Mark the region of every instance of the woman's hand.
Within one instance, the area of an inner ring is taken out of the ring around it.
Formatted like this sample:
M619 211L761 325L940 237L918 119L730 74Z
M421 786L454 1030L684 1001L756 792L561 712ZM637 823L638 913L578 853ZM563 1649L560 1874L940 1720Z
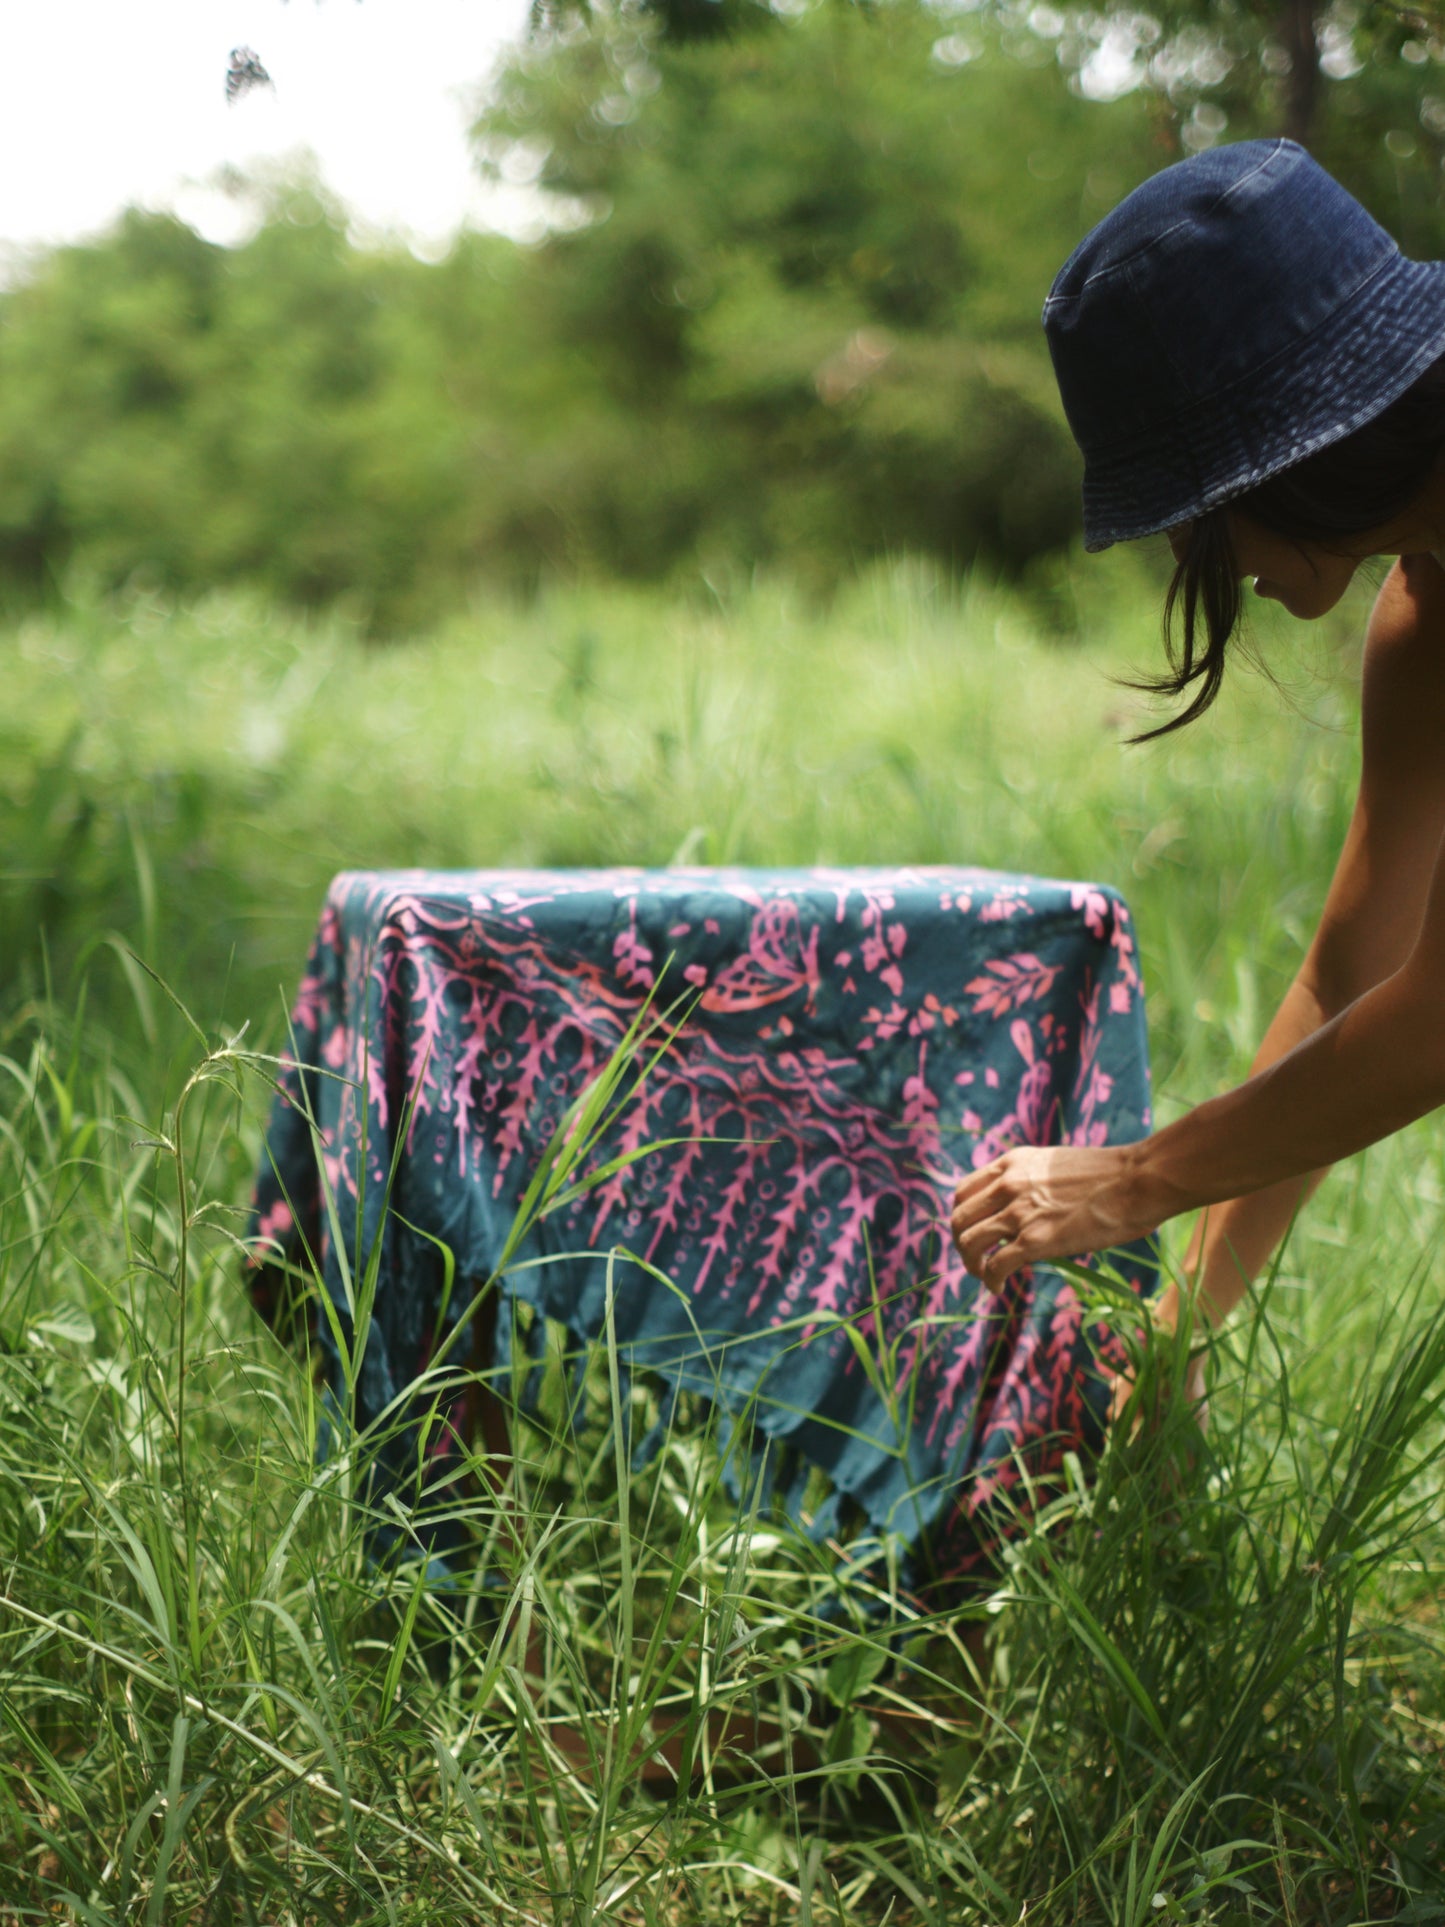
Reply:
M1016 1148L977 1171L957 1186L950 1222L954 1243L970 1272L996 1293L1019 1267L1048 1259L1108 1250L1153 1232L1162 1213L1147 1198L1141 1172L1141 1145L1132 1144L1099 1148Z

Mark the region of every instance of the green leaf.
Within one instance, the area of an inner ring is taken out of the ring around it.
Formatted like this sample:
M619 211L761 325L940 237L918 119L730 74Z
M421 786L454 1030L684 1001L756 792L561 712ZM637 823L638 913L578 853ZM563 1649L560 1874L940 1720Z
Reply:
M825 1673L825 1692L835 1706L845 1708L877 1680L890 1661L891 1654L885 1645L860 1637L853 1640L831 1659Z
M73 1304L63 1304L33 1322L30 1330L66 1342L87 1345L95 1340L95 1327L88 1313L80 1306Z

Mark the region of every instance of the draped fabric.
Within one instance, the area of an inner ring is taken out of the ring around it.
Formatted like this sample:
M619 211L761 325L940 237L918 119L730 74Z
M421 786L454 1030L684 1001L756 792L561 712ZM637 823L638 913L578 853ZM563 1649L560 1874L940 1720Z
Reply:
M1133 1140L1150 1126L1143 996L1128 909L1109 888L956 868L890 870L351 873L332 883L301 986L255 1197L253 1290L263 1311L274 1309L281 1260L315 1264L351 1346L347 1292L375 1265L375 1294L355 1396L355 1424L391 1428L376 1476L424 1520L424 1495L445 1495L462 1459L461 1402L434 1411L415 1382L453 1341L455 1321L496 1268L530 1177L572 1102L607 1065L645 1007L650 1025L580 1175L606 1173L532 1226L499 1282L502 1341L528 1320L534 1344L553 1320L580 1349L612 1333L626 1370L648 1373L664 1394L699 1392L719 1404L738 1468L762 1464L776 1497L823 1539L892 1546L914 1577L961 1581L983 1570L1023 1477L1047 1479L1065 1452L1100 1442L1111 1341L1084 1314L1072 1283L1042 1266L991 1298L964 1269L946 1234L951 1193L960 1176L1013 1145ZM1137 1245L1113 1260L1136 1292L1156 1284L1149 1248ZM328 1320L315 1330L339 1403L341 1366ZM459 1550L444 1524L424 1530L438 1554Z

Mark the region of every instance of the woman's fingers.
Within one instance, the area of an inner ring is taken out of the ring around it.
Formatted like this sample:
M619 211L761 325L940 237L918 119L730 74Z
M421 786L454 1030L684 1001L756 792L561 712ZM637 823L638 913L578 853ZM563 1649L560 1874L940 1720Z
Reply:
M973 1222L964 1229L954 1228L954 1243L968 1270L991 1290L999 1291L1012 1271L1028 1261L1027 1253L1019 1241L1019 1227L1011 1213L1005 1212Z
M955 1246L969 1271L995 1293L1001 1289L1009 1276L1031 1259L1025 1231L1027 1213L1024 1187L1020 1184L1014 1154L1009 1153L961 1182L956 1191L950 1224Z
M1016 1241L999 1244L983 1259L981 1269L973 1267L987 1289L995 1293L1000 1292L1010 1276L1031 1261L1028 1251L1022 1244Z
M1141 1234L1148 1226L1136 1221L1117 1147L1018 1147L966 1177L957 1187L949 1221L954 1243L969 1270L995 1292L1021 1266L1044 1260L1111 1248Z
M995 1163L965 1180L956 1188L950 1223L956 1242L967 1236L981 1224L992 1219L1008 1207L1012 1197L999 1166Z
M998 1159L967 1176L959 1182L954 1193L953 1216L955 1221L972 1219L987 1213L993 1200L1007 1195L1007 1160L1011 1153Z

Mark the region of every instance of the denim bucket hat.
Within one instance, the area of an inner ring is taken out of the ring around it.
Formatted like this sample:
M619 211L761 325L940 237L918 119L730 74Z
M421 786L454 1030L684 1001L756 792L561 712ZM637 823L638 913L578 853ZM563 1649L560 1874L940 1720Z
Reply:
M1224 145L1167 168L1138 187L1089 234L1059 271L1042 314L1066 415L1084 457L1084 540L1091 551L1170 528L1237 495L1355 430L1393 402L1445 349L1445 263L1415 263L1347 192L1298 145L1281 139Z

